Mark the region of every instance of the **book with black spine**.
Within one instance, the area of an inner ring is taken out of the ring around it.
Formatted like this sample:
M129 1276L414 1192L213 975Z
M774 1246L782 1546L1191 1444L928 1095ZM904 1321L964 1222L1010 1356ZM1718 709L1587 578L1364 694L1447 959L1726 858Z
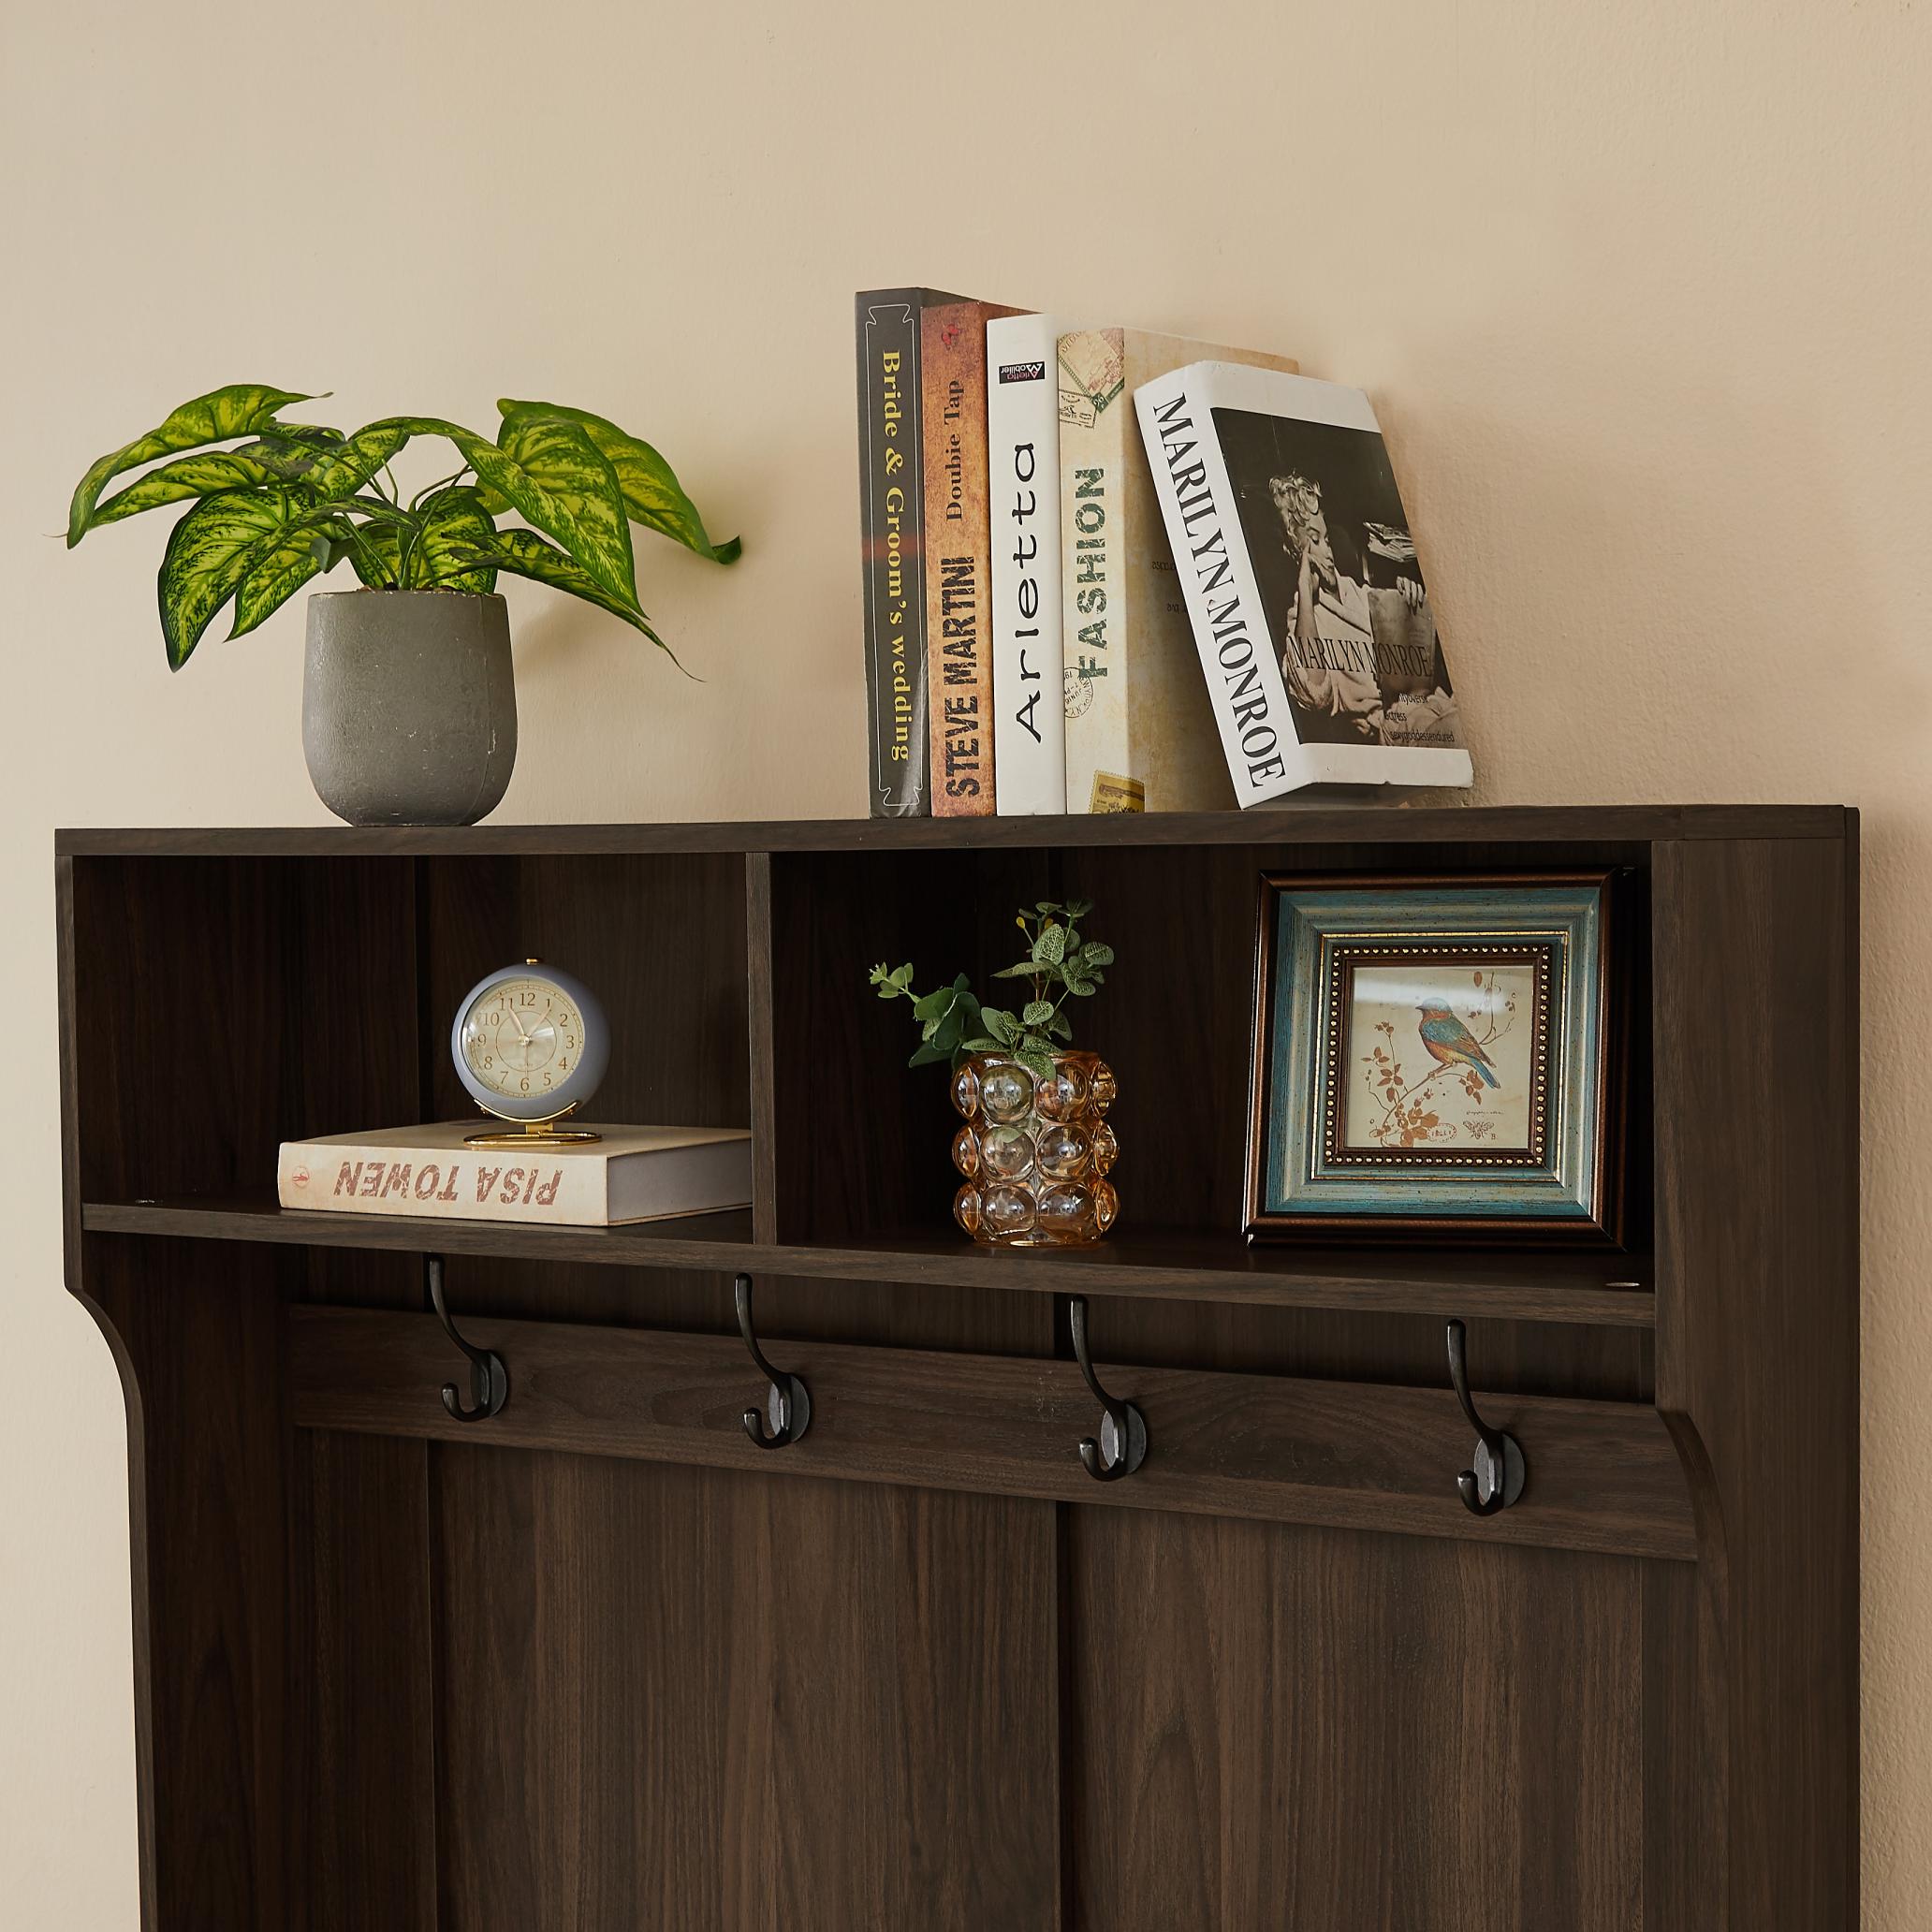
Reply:
M1245 807L1319 783L1470 786L1473 772L1414 542L1374 411L1363 391L1295 374L1218 361L1198 361L1152 379L1134 390L1135 409L1236 798Z
M865 647L870 761L869 810L871 816L924 816L930 811L926 585L923 566L925 461L921 431L920 316L923 310L962 299L922 287L859 292L856 298Z

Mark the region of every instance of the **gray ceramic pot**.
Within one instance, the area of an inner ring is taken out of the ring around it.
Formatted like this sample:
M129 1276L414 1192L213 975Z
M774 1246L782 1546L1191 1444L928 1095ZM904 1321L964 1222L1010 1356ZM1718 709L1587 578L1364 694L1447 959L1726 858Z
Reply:
M481 819L501 801L509 783L517 750L517 716L507 610L503 597L444 592L364 592L314 593L308 603L303 705L303 745L308 770L320 798L337 816L355 825L467 825Z

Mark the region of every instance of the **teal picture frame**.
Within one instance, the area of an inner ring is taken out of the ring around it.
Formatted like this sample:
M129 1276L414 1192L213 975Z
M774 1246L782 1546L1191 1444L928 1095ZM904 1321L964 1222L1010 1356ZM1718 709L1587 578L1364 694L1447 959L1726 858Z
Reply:
M1614 872L1597 871L1394 878L1264 874L1260 885L1245 1221L1249 1239L1459 1237L1539 1242L1617 1242L1621 1233L1622 1025L1613 946Z

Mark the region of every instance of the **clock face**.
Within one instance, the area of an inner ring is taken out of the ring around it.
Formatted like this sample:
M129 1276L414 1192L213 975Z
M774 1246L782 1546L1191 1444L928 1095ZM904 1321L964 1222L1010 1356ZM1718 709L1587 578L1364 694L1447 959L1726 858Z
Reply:
M496 971L476 984L457 1008L449 1042L456 1071L469 1096L487 1112L525 1123L549 1120L587 1102L599 1086L608 1062L609 1027L596 993L568 973L535 959Z
M521 1111L569 1087L581 1063L586 1039L585 1019L578 1003L556 981L534 973L500 980L473 1001L462 1017L459 1047L464 1064L476 1083Z

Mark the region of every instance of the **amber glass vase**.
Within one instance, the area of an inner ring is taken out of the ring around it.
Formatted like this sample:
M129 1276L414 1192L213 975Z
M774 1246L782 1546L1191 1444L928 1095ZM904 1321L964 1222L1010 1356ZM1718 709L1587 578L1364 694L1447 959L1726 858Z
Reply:
M1119 1154L1116 1136L1105 1119L1117 1092L1113 1071L1092 1052L1056 1052L1050 1077L1038 1077L1006 1054L976 1054L955 1073L952 1092L965 1123L953 1139L953 1163L965 1178L955 1198L954 1218L976 1241L1013 1246L1088 1244L1103 1237L1118 1217L1118 1194L1107 1176Z

